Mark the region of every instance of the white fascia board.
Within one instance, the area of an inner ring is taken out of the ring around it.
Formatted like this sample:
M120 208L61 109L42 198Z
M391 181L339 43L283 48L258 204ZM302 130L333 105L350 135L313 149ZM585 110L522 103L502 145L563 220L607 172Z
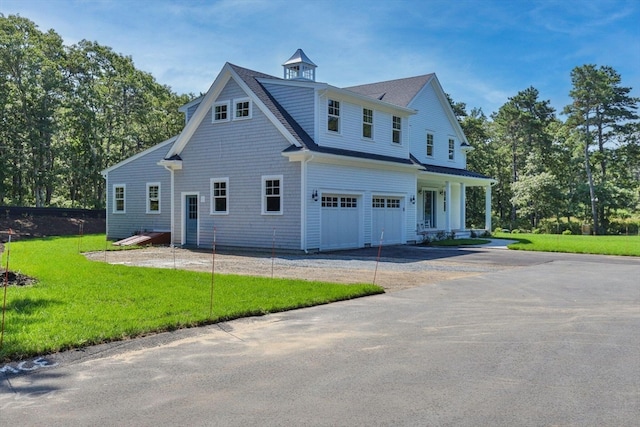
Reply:
M327 84L324 88L324 94L328 96L334 95L339 99L355 101L362 104L373 106L378 109L385 110L396 113L400 116L408 117L408 116L417 114L417 110L410 108L399 106L364 95L344 89L338 88Z
M150 152L163 146L175 142L178 136L174 136L147 149L124 160L100 172L105 178L108 173L137 159L144 156Z
M195 132L200 124L207 114L209 109L230 78L232 70L229 64L226 62L222 69L210 87L197 108L189 122L185 126L172 147L164 157L167 158L180 153L184 148Z
M430 176L442 179L444 181L449 181L464 182L465 184L477 186L482 185L493 184L497 183L497 179L489 178L467 177L462 175L439 173L426 171L420 171L419 174L420 177Z
M361 158L328 153L323 153L306 150L301 152L285 153L287 152L280 153L285 157L289 158L290 161L297 161L310 160L327 163L340 164L356 164L360 167L366 166L364 167L391 169L395 169L419 171L423 168L419 165L415 164L404 164L391 161Z

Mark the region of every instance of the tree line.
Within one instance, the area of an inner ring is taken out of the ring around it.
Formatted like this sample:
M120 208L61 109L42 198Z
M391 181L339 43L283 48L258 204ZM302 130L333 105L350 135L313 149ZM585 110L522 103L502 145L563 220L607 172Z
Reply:
M495 224L502 229L554 233L570 230L574 233L586 232L580 228L586 223L593 234L637 233L640 222L640 124L636 112L639 99L630 96L631 88L623 86L620 74L610 67L588 64L574 68L570 73L572 85L569 95L572 101L559 112L566 120L560 120L549 100L541 100L539 92L534 86L520 91L489 117L476 108L467 113L465 104L451 102L466 135L475 149L468 157L468 167L498 180L493 189L492 210ZM470 189L469 202L472 223L482 224L484 195L476 189Z
M71 46L65 46L60 36L53 29L43 33L31 20L18 16L0 16L0 205L77 207L88 208L105 208L105 184L100 171L179 132L184 124L184 118L176 109L189 101L192 96L175 94L169 87L160 84L148 73L136 69L131 58L114 52L111 48L85 40Z
M136 69L131 58L115 53L111 48L85 40L68 47L53 29L43 33L31 20L18 16L0 15L0 205L77 207L101 209L105 206L105 184L100 171L180 132L185 122L177 108L193 99L193 95L178 95L167 86L159 84L150 74ZM465 103L450 101L468 139L475 149L468 156L468 168L498 180L492 191L494 224L501 228L554 232L570 229L576 233L580 224L588 222L595 233L619 233L631 217L636 228L640 218L640 125L636 112L639 99L630 96L631 88L623 86L621 76L611 67L587 64L571 70L571 103L558 112L532 86L521 91L488 117L477 107L468 111ZM468 227L481 227L484 223L484 195L481 189L468 188Z

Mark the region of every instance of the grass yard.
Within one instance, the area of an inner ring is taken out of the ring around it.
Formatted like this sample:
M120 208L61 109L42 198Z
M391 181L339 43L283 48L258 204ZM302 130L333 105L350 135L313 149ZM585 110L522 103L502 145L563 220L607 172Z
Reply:
M178 270L132 267L88 261L79 251L99 251L105 248L105 235L90 235L80 239L76 237L61 237L11 242L9 270L37 278L38 283L30 286L11 286L6 288L6 304L4 341L0 353L0 361L15 360L62 350L133 337L146 333L171 330L255 315L259 315L339 301L384 292L381 287L368 284L354 285L216 274L214 278L213 311L210 317L212 274ZM6 247L2 260L2 271L6 266Z
M640 256L640 236L594 236L572 235L548 234L521 234L495 233L493 237L515 240L519 242L508 246L509 249L535 251L558 252L592 254L616 255L629 256Z

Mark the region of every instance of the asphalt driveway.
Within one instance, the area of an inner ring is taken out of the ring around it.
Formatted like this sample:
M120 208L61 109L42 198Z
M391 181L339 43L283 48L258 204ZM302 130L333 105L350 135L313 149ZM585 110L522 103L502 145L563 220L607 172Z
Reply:
M410 264L411 257L454 257L459 262L495 265L495 269L475 275L366 298L159 335L52 356L23 364L24 369L0 367L0 425L222 425L226 426L275 425L400 425L511 426L515 425L636 426L640 411L640 262L634 258L546 254L484 249L421 251L412 249L399 260ZM357 252L359 257L368 257L366 250Z

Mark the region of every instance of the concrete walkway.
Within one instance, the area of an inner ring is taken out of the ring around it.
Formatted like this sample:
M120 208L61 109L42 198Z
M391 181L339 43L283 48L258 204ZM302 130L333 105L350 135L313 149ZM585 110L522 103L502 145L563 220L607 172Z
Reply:
M637 426L640 413L640 262L637 258L576 256L553 259L553 255L487 250L494 261L509 256L502 262L521 266L383 295L164 334L57 355L26 363L29 372L13 373L5 367L0 378L0 425L65 426L107 425L130 426L150 425L229 426L438 426L551 426ZM484 255L473 249L470 262Z

